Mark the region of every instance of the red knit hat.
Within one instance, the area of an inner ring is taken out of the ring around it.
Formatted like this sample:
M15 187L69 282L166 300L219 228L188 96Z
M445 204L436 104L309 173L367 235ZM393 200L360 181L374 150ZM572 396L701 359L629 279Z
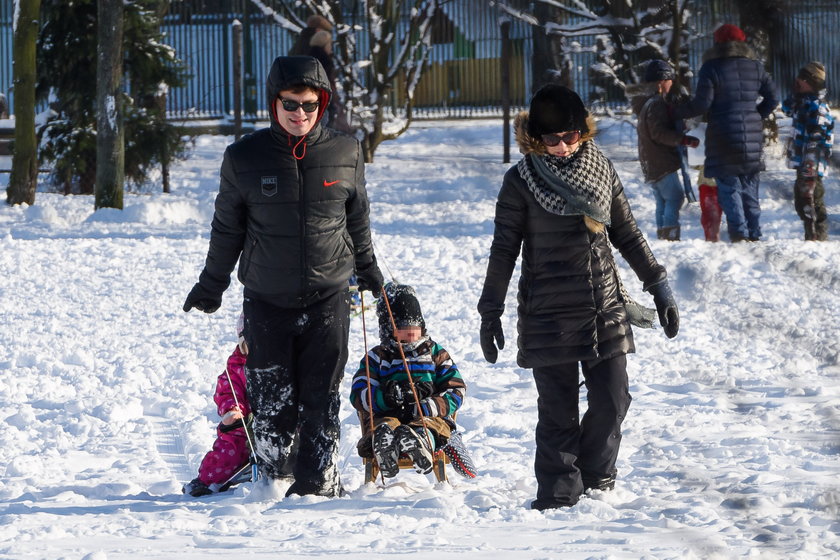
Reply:
M746 35L740 28L732 24L723 24L713 33L714 43L720 43L730 41L740 41L742 42L746 40Z

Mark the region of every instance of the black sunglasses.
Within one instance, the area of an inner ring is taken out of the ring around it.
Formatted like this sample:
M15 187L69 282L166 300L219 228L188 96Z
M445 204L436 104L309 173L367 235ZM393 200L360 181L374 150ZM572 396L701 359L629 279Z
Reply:
M561 142L565 143L567 146L577 143L581 137L581 131L572 131L562 134L543 134L541 137L542 142L547 146L552 147L556 146Z
M292 100L281 98L279 98L282 104L283 110L290 112L294 112L302 107L305 112L309 113L313 112L317 110L319 106L319 101L307 102L302 103Z

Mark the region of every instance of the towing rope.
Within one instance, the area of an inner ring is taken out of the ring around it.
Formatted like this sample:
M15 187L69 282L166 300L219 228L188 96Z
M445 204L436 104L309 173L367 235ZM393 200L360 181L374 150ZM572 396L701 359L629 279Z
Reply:
M373 451L374 447L374 432L375 430L373 416L373 407L372 390L367 339L364 296L364 292L359 290L360 299L362 324L363 332L363 336L365 356L365 367L367 387L368 407L368 414L372 456L372 460L377 467L379 467L376 457L376 455ZM385 484L384 479L384 475L382 475L382 483Z
M423 432L432 454L435 454L435 447L432 442L427 425L420 401L406 357L401 344L397 341L396 345L398 349L404 366L406 371L409 383L423 428ZM388 297L384 287L382 287L382 296L385 302L388 313L393 334L397 329Z

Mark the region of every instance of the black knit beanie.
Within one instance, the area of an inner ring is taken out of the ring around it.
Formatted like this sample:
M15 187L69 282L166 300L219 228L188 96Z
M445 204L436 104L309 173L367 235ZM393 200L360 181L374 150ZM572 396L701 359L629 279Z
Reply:
M409 285L389 283L384 286L384 294L379 299L377 305L377 311L380 329L380 336L384 339L390 338L393 334L387 307L385 301L386 296L397 328L404 328L414 326L419 326L425 335L425 323L420 305L413 288Z
M657 82L667 80L673 80L675 76L674 72L670 65L666 61L659 59L654 59L648 63L645 69L644 82Z
M588 112L578 94L572 90L563 86L554 84L549 84L540 88L532 97L529 110L527 130L529 135L535 138L540 138L543 134L547 134L579 130L583 134L590 132L586 122Z

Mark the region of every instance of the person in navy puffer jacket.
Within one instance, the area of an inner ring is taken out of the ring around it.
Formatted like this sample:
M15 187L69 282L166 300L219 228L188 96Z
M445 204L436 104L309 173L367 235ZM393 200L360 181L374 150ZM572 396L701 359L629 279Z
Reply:
M708 122L705 143L705 175L717 180L719 201L726 216L730 242L760 240L759 172L763 169L762 150L764 140L762 120L768 117L779 103L775 85L752 50L745 42L745 33L735 25L724 24L714 32L714 44L703 56L704 63L699 70L695 96L689 101L674 108L674 117L688 118L706 114Z

